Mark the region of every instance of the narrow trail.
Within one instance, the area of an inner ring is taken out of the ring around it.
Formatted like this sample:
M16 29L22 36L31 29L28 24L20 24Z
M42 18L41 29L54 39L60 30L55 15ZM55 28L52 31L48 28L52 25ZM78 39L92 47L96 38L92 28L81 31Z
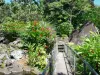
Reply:
M67 42L59 38L57 38L55 44L54 42L54 46L50 55L51 55L49 59L49 62L45 70L42 74L43 75L99 75L91 66L88 62L84 59L74 50L69 47L66 43ZM81 65L82 67L82 69L79 69L78 66ZM78 62L81 61L81 64Z
M53 75L73 75L72 72L71 67L69 63L65 54L65 46L64 48L65 43L62 41L57 41L56 44L55 55L56 53L54 64L54 70Z

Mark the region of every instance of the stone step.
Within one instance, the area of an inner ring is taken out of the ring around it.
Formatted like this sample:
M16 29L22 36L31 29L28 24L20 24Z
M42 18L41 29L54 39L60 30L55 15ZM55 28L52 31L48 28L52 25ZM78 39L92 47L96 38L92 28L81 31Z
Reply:
M60 52L64 52L64 45L58 45L58 51Z
M64 49L64 45L58 45L58 49Z
M58 49L59 52L64 52L64 49Z

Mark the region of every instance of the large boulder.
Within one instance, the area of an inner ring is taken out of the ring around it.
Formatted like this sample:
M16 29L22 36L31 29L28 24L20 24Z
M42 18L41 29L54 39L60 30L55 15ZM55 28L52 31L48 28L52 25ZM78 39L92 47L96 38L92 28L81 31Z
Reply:
M12 42L9 43L10 46L14 47L18 47L19 48L23 47L22 40L19 38L18 38Z
M22 50L15 50L11 52L10 57L16 60L18 60L23 57L21 56L24 56L24 51Z
M81 29L77 30L74 30L70 36L69 37L69 42L72 42L76 44L82 44L82 39L83 37L87 37L90 36L90 31L94 32L95 33L99 32L98 31L97 27L92 23L91 22L87 22L87 23L83 25Z

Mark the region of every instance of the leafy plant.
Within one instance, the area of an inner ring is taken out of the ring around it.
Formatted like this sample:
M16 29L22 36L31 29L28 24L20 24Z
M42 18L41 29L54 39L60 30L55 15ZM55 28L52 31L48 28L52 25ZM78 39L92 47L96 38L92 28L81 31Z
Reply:
M37 67L41 70L43 70L44 69L46 65L46 61L47 55L51 50L53 46L55 35L55 31L51 28L50 24L43 21L39 21L41 22L34 20L36 21L30 22L30 23L27 28L27 30L22 33L20 33L20 37L22 38L24 42L26 47L28 47L28 53L29 61L29 65L34 66L32 67Z
M37 48L34 48L35 45L34 44L32 45L33 44L28 44L28 50L29 48L28 52L29 62L28 61L29 65L30 65L34 67L37 67L41 70L43 70L46 66L47 65L46 60L47 57L46 50L41 44L37 44L39 45L35 47Z
M7 21L9 22L3 23L1 25L1 31L3 31L5 36L9 41L13 41L14 40L18 37L20 33L22 33L27 30L27 25L29 24L19 21L21 22L17 21L13 21L15 22Z
M100 19L99 21L100 17L100 7L98 6L99 7L95 6L95 7L91 9L91 10L87 12L82 16L85 22L86 21L90 21L94 23L96 27L97 26L99 29L100 31Z
M57 30L59 35L62 36L63 34L67 34L67 35L71 34L72 30L73 30L73 26L68 22L65 22L61 23L59 26L58 24Z
M90 36L91 37L87 37L84 39L84 43L82 45L78 45L74 47L77 51L79 53L80 53L81 56L88 61L95 70L99 73L100 73L100 34L96 33L94 33L92 32Z
M77 0L56 0L58 1L54 0L52 1L44 1L45 5L44 3L44 15L46 19L47 20L51 22L53 24L54 24L55 27L58 34L58 35L62 36L61 35L65 34L69 36L72 30L75 28L75 29L80 26L81 23L82 25L83 20L81 19L84 19L80 17L84 16L81 14L83 14L91 9L92 5L92 3L91 5L92 1L86 0L79 0L81 1Z
M35 45L35 47L39 45L37 44L41 44L44 45L44 44L48 46L49 47L51 47L51 44L53 44L55 36L55 32L50 26L50 24L43 21L38 22L40 21L34 21L29 27L27 31L22 33L21 32L21 36L25 42L26 44L28 42L32 44L34 43Z
M18 22L20 21L15 21L13 22L9 21L7 22L2 24L2 30L5 32L11 33L16 32L16 33L20 32L25 31L26 27L26 24L28 24L22 21Z

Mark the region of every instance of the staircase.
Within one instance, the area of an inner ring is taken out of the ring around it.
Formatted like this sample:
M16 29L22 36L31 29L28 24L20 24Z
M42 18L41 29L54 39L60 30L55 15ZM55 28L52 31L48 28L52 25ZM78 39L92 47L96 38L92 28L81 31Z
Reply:
M64 52L64 45L62 44L58 44L58 51L60 52Z

